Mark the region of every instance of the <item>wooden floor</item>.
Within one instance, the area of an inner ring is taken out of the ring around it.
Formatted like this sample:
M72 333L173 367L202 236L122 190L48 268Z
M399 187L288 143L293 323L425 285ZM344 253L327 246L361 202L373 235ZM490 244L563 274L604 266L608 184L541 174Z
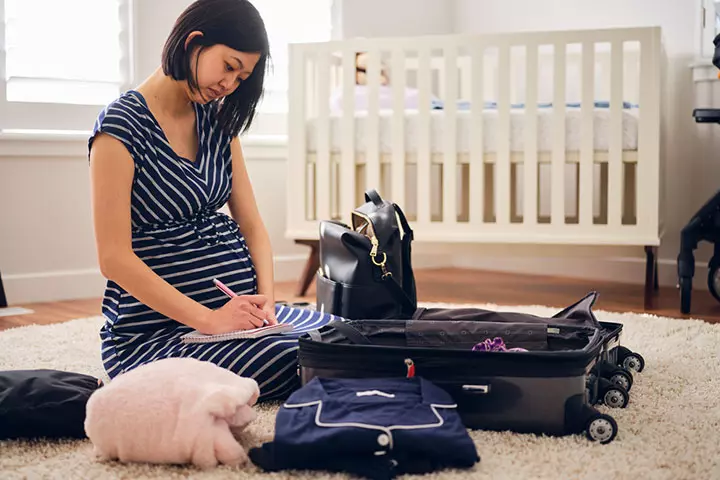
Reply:
M595 309L624 312L643 312L643 286L618 283L590 281L544 276L538 276L457 269L422 269L415 272L420 302L491 303L502 305L544 305L563 308L573 303L592 290L600 293ZM35 311L24 315L0 317L0 330L24 325L57 323L77 318L99 315L101 299L78 300L18 305ZM693 291L692 311L690 315L681 315L679 308L679 294L675 288L661 287L654 308L647 313L678 318L688 317L701 319L713 323L720 323L720 304L705 290ZM295 283L278 283L276 290L276 300L295 301L314 301L314 285L308 291L307 296L300 298L294 296Z

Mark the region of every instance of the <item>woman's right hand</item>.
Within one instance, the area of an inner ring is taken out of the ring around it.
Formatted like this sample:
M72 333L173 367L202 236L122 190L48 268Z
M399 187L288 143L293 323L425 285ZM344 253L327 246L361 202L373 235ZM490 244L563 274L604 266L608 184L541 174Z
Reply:
M226 333L239 330L245 330L262 327L267 317L267 313L262 309L268 299L263 295L241 295L236 297L232 297L227 303L218 309L210 311L206 316L201 323L202 327L197 330L204 334L217 334Z

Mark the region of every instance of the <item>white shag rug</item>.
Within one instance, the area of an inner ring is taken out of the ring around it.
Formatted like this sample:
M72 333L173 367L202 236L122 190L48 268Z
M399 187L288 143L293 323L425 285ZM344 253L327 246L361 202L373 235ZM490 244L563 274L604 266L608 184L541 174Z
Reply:
M447 470L428 476L439 479L652 479L720 479L720 326L698 321L596 311L598 319L624 323L622 343L646 358L646 369L636 376L630 395L630 403L626 409L597 408L615 417L619 427L618 437L608 445L593 444L582 435L555 438L505 432L470 431L482 460L471 471ZM239 468L224 467L203 471L190 467L96 462L92 455L90 441L0 442L0 478L7 480L19 478L103 479L196 478L201 479L276 478L346 478L342 475L320 472L286 472L266 474L252 464ZM98 330L102 321L100 316L47 326L29 326L0 332L0 370L14 369L49 368L80 372L105 377L100 364ZM258 406L260 417L249 427L246 436L254 445L272 439L277 403ZM545 307L477 305L482 308L521 311L541 315L552 315L559 310Z

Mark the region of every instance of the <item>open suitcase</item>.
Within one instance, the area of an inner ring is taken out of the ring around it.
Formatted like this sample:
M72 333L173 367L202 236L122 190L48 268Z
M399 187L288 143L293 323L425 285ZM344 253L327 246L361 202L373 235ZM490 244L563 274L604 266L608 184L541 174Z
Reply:
M644 367L644 360L642 356L621 345L623 324L611 322L599 322L591 310L599 296L596 292L591 292L579 301L554 315L551 320L556 324L595 327L601 332L602 346L598 361L588 374L588 385L591 404L603 403L613 408L625 408L628 404L635 374L639 373ZM512 312L497 312L473 308L419 308L412 318L418 320L459 320L505 322L535 322L546 323L548 319L532 315Z
M589 439L603 443L612 442L617 432L617 424L611 416L602 414L591 405L597 397L600 382L590 374L604 358L607 334L601 327L584 324L594 297L590 296L552 318L543 318L520 313L483 311L478 309L419 309L415 319L351 320L336 322L300 338L298 354L302 384L317 376L327 378L355 378L407 376L421 376L447 390L457 402L459 414L468 428L562 435L585 432ZM503 351L472 351L473 345L500 336L508 348L524 348L525 352Z

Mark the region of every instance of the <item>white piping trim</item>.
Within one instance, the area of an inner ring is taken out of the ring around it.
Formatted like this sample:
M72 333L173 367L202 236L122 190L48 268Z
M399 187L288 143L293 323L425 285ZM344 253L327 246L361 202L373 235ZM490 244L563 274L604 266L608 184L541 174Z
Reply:
M309 402L300 404L284 404L284 408L302 408L316 405L318 406L315 418L316 426L328 428L351 427L363 428L373 430L378 430L387 434L390 440L389 447L392 450L394 442L392 434L392 430L409 430L431 428L439 428L444 424L444 420L440 415L436 409L439 408L457 408L456 404L447 405L435 404L430 404L431 410L438 419L438 423L421 425L394 425L386 427L378 425L352 422L325 423L320 420L323 400Z
M370 391L366 391L356 392L356 396L360 397L363 396L382 396L388 398L395 398L395 396L396 395L387 393L377 390L368 390Z

